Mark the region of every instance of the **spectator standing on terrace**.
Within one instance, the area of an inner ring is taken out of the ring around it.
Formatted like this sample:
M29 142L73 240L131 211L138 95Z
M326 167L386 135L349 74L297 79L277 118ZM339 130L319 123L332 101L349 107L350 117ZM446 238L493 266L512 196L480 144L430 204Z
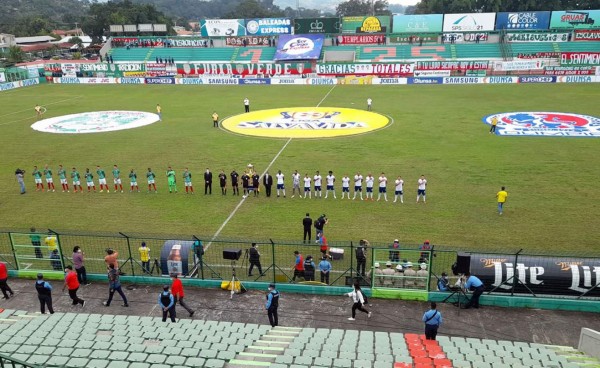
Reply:
M41 314L46 314L46 306L50 314L54 314L52 303L52 294L51 296L52 286L48 282L44 281L42 273L37 273L37 279L35 285L36 290L38 295L38 299L40 303L40 308Z
M369 97L367 100L367 109L368 111L372 111L372 99Z
M363 307L366 303L363 293L361 289L358 281L356 281L353 286L353 291L346 294L353 299L352 313L352 317L349 317L348 320L355 321L356 314L356 310L359 310L367 314L367 317L370 318L372 313L367 310Z
M214 128L218 128L219 126L218 124L219 116L216 112L215 110L212 115L213 125Z
M357 263L357 273L364 277L365 276L365 272L367 257L367 245L369 244L367 240L363 239L361 239L359 243L359 247L357 247L355 251L355 255Z
M188 307L184 300L184 292L183 285L177 274L171 274L172 280L171 290L174 297L175 303L179 302L180 305L188 312L190 317L194 316L195 311Z
M73 269L72 265L68 265L64 270L66 274L65 277L65 282L62 290L68 289L69 296L72 300L72 305L76 305L80 303L83 308L85 305L85 300L81 299L76 295L80 285L77 279L77 276Z
M506 202L508 195L507 191L506 191L504 186L502 186L500 191L498 192L496 196L498 203L498 211L499 215L502 215L503 213L503 206Z
M44 258L41 249L41 237L37 232L36 234L36 230L33 226L30 230L31 234L29 235L31 242L32 245L34 249L35 257L39 259Z
M246 97L243 102L244 104L245 111L246 113L250 112L250 102L248 98Z
M7 283L8 275L6 264L4 262L0 262L0 290L2 291L3 295L3 299L9 299L9 293L8 295L9 292L11 297L15 294Z
M76 272L79 283L84 285L88 285L91 283L88 283L86 269L84 263L84 258L85 254L79 246L75 246L73 249L72 261Z
M140 248L139 246L138 251L140 255L140 259L142 266L143 271L148 274L150 274L150 248L148 247L147 246L145 242L142 242Z
M295 262L293 266L294 273L291 281L295 283L296 277L304 277L304 260L302 256L298 250L294 251L295 258Z
M421 320L425 323L425 332L426 340L436 340L436 337L439 326L442 324L442 317L441 313L437 310L437 306L435 302L431 302L431 309L425 312Z
M329 285L330 279L330 272L332 268L332 266L328 259L329 258L325 255L324 255L318 266L320 271L320 275L321 283L325 283L325 284Z
M109 282L109 297L107 301L102 304L107 307L109 307L112 300L115 292L118 292L123 300L123 307L129 307L128 302L126 297L123 291L121 286L119 273L114 264L111 264L109 267L108 274L107 274Z

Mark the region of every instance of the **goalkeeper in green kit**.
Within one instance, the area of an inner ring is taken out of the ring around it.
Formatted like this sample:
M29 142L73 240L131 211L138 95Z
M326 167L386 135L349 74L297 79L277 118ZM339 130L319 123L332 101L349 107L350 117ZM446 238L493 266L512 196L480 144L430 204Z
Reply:
M168 180L169 192L170 193L174 192L177 193L176 180L176 176L175 171L171 168L173 167L169 166L167 171L166 174Z

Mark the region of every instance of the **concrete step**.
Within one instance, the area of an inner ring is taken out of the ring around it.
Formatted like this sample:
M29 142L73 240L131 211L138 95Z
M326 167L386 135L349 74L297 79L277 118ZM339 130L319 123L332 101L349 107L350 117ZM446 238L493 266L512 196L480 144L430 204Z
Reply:
M268 367L272 364L269 362L252 361L233 359L223 367L230 368L239 368L258 367Z

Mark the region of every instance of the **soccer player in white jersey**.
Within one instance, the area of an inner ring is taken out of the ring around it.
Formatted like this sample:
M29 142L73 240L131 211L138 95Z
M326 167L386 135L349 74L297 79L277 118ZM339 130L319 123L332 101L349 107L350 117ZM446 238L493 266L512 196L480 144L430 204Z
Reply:
M366 183L366 198L368 201L369 197L370 197L372 201L374 200L373 197L373 192L374 180L375 180L371 173L369 173L366 177L365 179Z
M383 194L384 200L388 202L387 195L387 182L388 180L383 171L378 179L379 185L378 199L376 200L379 201L382 194Z
M280 195L280 190L282 190L283 196L285 199L286 195L284 183L284 174L280 171L282 170L278 170L278 173L276 174L277 192L277 197L281 196Z
M328 197L329 192L331 191L333 194L334 199L337 199L334 187L335 179L335 177L332 172L331 169L326 177L326 183L327 185L326 190L326 194L325 199L329 198Z
M356 197L357 193L360 193L360 199L363 200L362 190L362 186L363 176L359 173L361 172L357 172L357 173L354 177L354 193L353 200L357 198Z
M313 178L314 180L314 186L315 194L315 198L319 197L320 199L322 196L322 192L321 188L322 182L322 177L319 172L320 171L316 171L316 173Z
M342 179L342 195L341 199L345 199L344 198L347 192L347 196L349 200L350 199L350 195L349 191L350 185L350 177L349 179L348 175L344 175L344 176Z
M421 195L423 199L423 203L426 203L426 191L427 181L424 175L420 175L422 176L418 179L418 192L416 201L418 204Z
M306 173L304 179L304 198L306 198L308 193L308 197L311 198L312 198L311 189L311 179L308 174L309 173Z
M403 203L403 186L404 182L400 175L399 175L395 181L395 190L394 203L396 203L398 198L399 195L400 197L400 203Z
M295 196L295 195L296 189L300 198L302 195L300 189L300 175L296 169L292 175L293 182L292 197L293 199Z

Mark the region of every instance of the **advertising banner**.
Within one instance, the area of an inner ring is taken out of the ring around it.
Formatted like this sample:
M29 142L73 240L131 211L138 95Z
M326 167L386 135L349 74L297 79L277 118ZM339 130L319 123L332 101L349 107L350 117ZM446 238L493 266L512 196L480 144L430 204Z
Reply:
M178 74L187 75L212 76L234 76L239 77L263 75L274 76L299 75L313 73L310 63L255 63L224 64L220 63L203 63L201 64L177 64L177 70Z
M443 42L448 43L454 42L455 43L471 42L475 42L479 41L484 42L488 40L488 33L482 32L475 33L443 33L442 38Z
M423 84L427 85L436 84L442 84L444 78L440 77L422 78L409 78L411 77L407 78L407 84Z
M600 282L600 259L561 257L526 256L502 255L470 254L470 272L480 278L484 284L487 291L496 288L496 292L512 293L513 289L517 293L529 293L528 288L535 294L580 295L587 292L586 296L595 297L600 297L600 287L593 288Z
M541 11L539 12L503 12L497 13L496 24L496 30L544 30L549 28L551 11Z
M303 19L294 19L294 34L311 34L315 33L320 34L331 34L340 33L341 27L341 23L340 18L307 18Z
M516 56L521 59L526 59L545 58L560 58L561 53L559 52L536 52L534 53L520 53Z
M292 22L290 18L262 18L258 19L246 19L246 35L269 35L292 34Z
M385 34L380 34L360 35L356 34L354 35L338 35L337 38L339 44L385 44Z
M600 41L600 29L598 30L575 30L575 34L574 39L576 41Z
M396 85L407 84L407 78L380 78L376 77L371 80L371 84L390 85Z
M533 60L516 60L514 61L503 61L494 63L494 69L504 71L520 71L537 70L542 69L545 65L545 61Z
M600 65L600 52L562 52L560 58L560 65Z
M550 27L552 29L600 29L600 10L578 10L576 11L553 11L551 16Z
M443 20L443 14L416 15L393 15L393 25L392 32L395 33L438 33L442 32Z
M495 29L495 23L496 13L471 13L467 14L444 14L443 31L446 32L469 32L492 31Z
M245 35L245 24L243 19L206 19L200 21L200 28L201 36L206 37L220 37L237 36L241 36Z
M0 83L0 91L5 91L13 89L35 85L39 84L39 82L38 78L33 78L35 79L28 79L20 81L4 83Z
M227 37L225 40L227 46L233 46L240 47L244 45L244 39L247 46L269 46L269 36L245 36L243 37Z
M478 70L485 70L489 68L489 61L417 61L415 69L418 70Z
M112 40L113 44L134 45L138 45L144 47L163 47L167 46L180 47L203 47L207 44L207 40L205 39L194 37L171 37L167 38L150 36L143 36L139 37L114 37Z
M596 72L599 67L589 66L574 66L570 67L554 66L548 66L544 68L544 75L556 75L560 76L571 75L596 75Z
M505 40L512 43L521 42L569 42L569 33L540 33L518 32L507 33Z
M443 79L443 84L478 84L483 83L483 78L479 77L446 77L444 78Z
M423 41L423 43L429 43L433 42L437 43L438 35L437 33L433 34L432 32L427 34L423 34L389 35L388 39L390 43L419 43L421 38Z
M239 82L240 85L266 85L271 84L271 80L268 78L251 78L247 79L240 79Z
M153 78L145 78L145 84L175 84L175 78L169 77L157 77Z
M310 34L306 35L281 35L278 39L277 50L273 60L314 60L319 59L324 42L324 35L320 34Z
M333 75L337 76L354 75L367 75L390 76L392 75L397 76L406 76L413 73L413 64L401 63L361 64L329 63L325 64L317 64L316 73L320 75Z
M556 77L554 76L520 76L519 79L518 83L555 83L556 81Z
M351 16L349 17L342 17L342 33L390 33L390 16Z
M449 77L451 73L451 70L414 70L414 77Z

